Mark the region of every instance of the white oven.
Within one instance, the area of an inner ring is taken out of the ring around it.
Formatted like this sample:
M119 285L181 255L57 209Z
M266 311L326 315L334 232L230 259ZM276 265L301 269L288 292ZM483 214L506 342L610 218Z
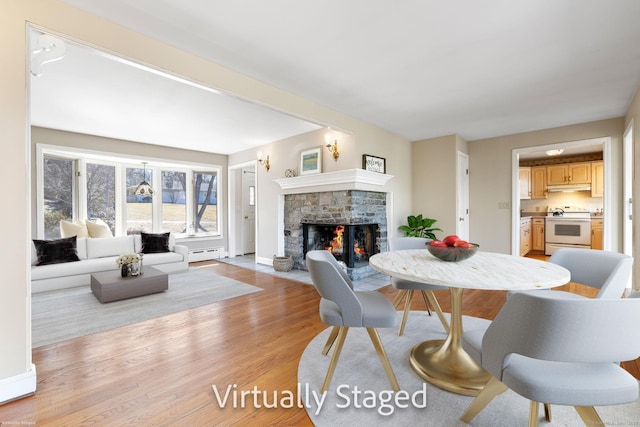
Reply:
M565 207L566 210L558 208L554 209L546 218L545 225L545 254L550 255L559 248L566 247L591 249L591 224L590 213L585 210L575 208Z

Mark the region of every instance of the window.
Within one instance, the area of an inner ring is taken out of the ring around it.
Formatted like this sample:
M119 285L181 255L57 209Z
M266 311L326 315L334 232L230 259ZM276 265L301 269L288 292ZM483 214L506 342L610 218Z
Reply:
M59 226L60 220L72 220L73 216L74 176L75 168L75 164L74 160L52 157L54 156L44 156L43 163L43 167L45 178L43 181L43 190L44 204L43 208L44 218L44 238L49 239L53 239L60 238L60 230Z
M93 163L86 163L86 194L87 218L100 218L108 224L113 234L115 234L116 228L116 188L115 184L116 178L116 167L112 165L108 165Z
M144 180L148 182L154 188L152 173L152 169L144 168L133 168L127 167L125 172L126 190L126 234L139 234L140 232L153 233L153 212L152 208L153 196L136 196L134 192L139 183Z
M186 202L187 174L183 172L164 170L162 172L162 230L177 233L187 233L187 206Z
M114 235L136 234L142 232L154 233L171 232L178 236L218 236L220 232L220 208L218 200L220 168L216 167L196 167L181 164L157 166L150 164L141 167L141 162L123 158L119 159L110 154L78 153L77 149L62 149L38 145L38 179L37 238L60 238L59 223L61 219L70 220L100 218L108 224ZM142 180L146 180L156 191L154 196L135 196L134 190Z
M205 172L194 172L194 202L196 203L193 220L195 233L213 234L217 234L217 217L218 213L217 206L217 174Z

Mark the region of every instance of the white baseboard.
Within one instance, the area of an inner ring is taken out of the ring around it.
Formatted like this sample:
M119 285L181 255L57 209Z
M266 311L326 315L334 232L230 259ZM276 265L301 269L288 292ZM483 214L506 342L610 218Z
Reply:
M272 266L273 264L273 259L271 258L257 257L256 255L255 261L256 259L256 263L261 264Z
M35 393L37 381L36 372L36 367L32 363L31 368L28 372L12 377L0 380L0 404L6 403Z

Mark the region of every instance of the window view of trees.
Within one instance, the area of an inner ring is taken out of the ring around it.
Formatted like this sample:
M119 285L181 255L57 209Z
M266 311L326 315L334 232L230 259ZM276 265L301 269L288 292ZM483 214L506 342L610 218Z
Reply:
M217 232L217 193L215 190L217 187L217 178L215 174L202 172L194 172L194 196L195 209L194 228L195 232L213 233Z
M43 181L44 185L43 191L44 199L44 229L45 239L53 239L60 238L60 230L59 226L60 220L71 220L73 216L73 192L74 162L73 160L58 158L50 156L45 156L43 160L43 166L45 178Z
M162 170L162 227L163 231L170 231L176 233L186 233L187 231L186 179L186 173L182 172Z
M126 234L139 234L140 232L153 233L153 226L152 207L153 197L148 195L146 196L136 196L134 192L139 183L146 180L155 189L153 181L152 170L140 168L126 168L125 178L126 180Z
M113 163L113 158L95 161L93 157L85 163L79 158L68 159L49 153L43 155L43 170L44 220L44 239L60 238L59 225L61 219L70 220L100 218L108 224L114 235L123 233L129 234L161 232L170 232L186 235L205 235L218 234L218 180L216 171L196 171L186 167L176 170L147 167L129 167L125 164ZM145 179L157 192L152 196L136 196L134 192L139 183ZM80 191L82 197L78 197L78 189L87 191ZM159 182L154 185L154 175ZM76 176L75 170L81 172Z
M100 218L108 224L113 234L115 234L116 228L116 207L115 186L116 170L115 166L92 163L87 163L86 168L87 184L87 219Z

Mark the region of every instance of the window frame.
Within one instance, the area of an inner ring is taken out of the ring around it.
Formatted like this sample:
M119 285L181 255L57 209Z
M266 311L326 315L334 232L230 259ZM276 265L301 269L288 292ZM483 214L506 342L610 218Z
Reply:
M141 168L143 161L147 162L146 169L152 171L152 180L156 194L152 201L152 228L154 233L162 232L163 221L162 184L162 171L186 172L186 180L187 186L185 194L186 212L186 225L184 233L174 233L176 239L223 238L224 220L223 216L224 208L221 198L222 182L222 166L191 163L183 163L168 161L160 159L140 159L122 154L84 150L71 147L42 144L36 144L36 229L37 238L44 238L44 156L56 157L73 161L75 178L72 185L73 199L73 220L86 217L87 213L86 164L91 163L110 165L116 168L115 187L116 195L115 236L126 236L126 168ZM194 196L194 173L216 174L216 208L217 212L215 233L203 233L189 234L189 226L195 215L193 200Z

